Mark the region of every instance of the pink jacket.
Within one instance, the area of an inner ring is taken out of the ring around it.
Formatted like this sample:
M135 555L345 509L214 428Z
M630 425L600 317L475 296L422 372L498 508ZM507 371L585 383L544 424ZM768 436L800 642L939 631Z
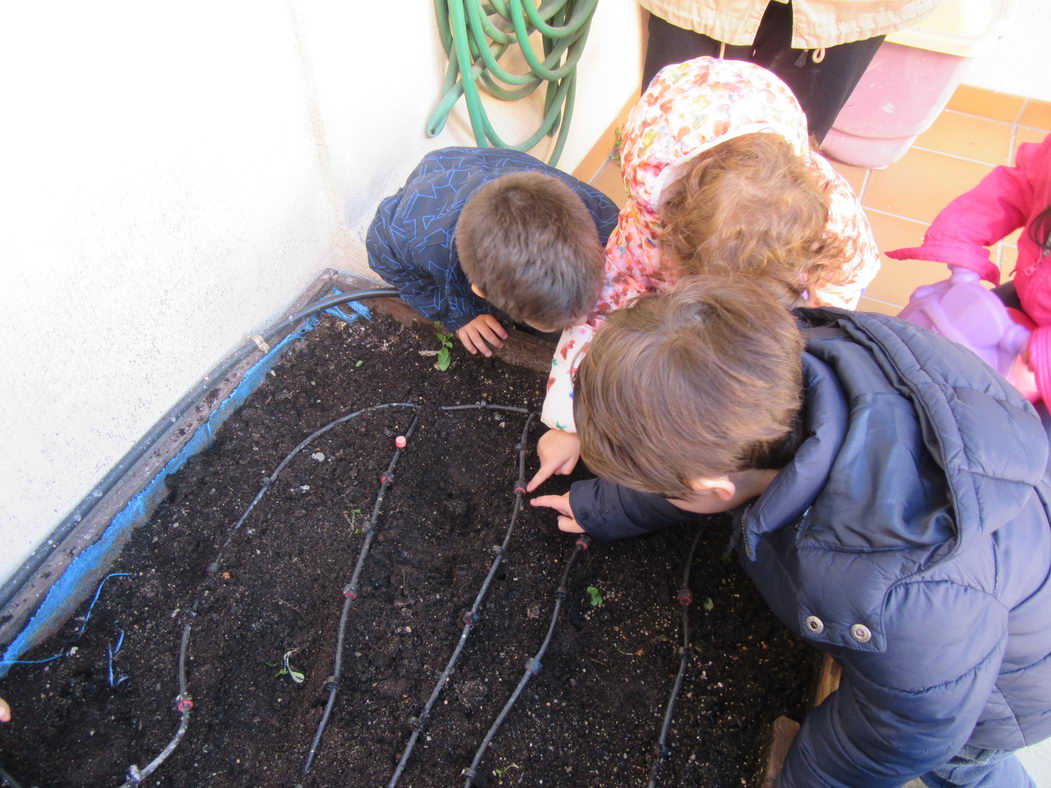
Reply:
M805 162L830 198L829 233L847 240L853 256L845 263L846 283L811 293L810 304L854 308L864 289L879 270L880 258L868 220L849 184L808 143L806 118L790 90L775 74L749 62L703 57L661 69L629 114L622 133L621 169L629 197L606 246L605 283L600 299L586 323L564 330L553 360L542 417L548 427L575 431L572 410L572 377L605 313L621 307L638 294L663 290L675 285L676 271L663 260L658 243L662 195L696 156L724 141L749 133L766 132L782 135Z
M920 247L899 249L886 253L891 258L937 261L973 270L986 280L998 285L1001 273L991 259L987 248L1020 227L1025 227L1018 241L1018 256L1014 282L1023 310L1038 326L1029 343L1030 366L1034 369L1041 394L1051 393L1051 259L1030 237L1028 227L1032 220L1051 203L1051 133L1040 143L1024 143L1017 150L1015 167L1000 166L991 171L976 187L955 199L941 211L927 231Z

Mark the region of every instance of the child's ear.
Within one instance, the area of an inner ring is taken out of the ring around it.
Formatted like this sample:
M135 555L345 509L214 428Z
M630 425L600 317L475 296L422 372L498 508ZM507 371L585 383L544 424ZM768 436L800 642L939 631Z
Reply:
M736 484L727 476L719 476L721 477L703 478L697 478L690 481L690 486L696 491L700 492L713 496L722 501L727 502L733 499L736 492Z
M485 299L486 297L484 292L476 285L472 283L471 286L471 290L474 294L480 298Z

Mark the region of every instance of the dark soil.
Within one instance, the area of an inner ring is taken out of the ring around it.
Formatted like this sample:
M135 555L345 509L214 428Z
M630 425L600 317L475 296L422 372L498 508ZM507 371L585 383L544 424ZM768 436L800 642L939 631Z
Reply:
M478 401L539 408L544 378L455 349L452 369L440 374L420 351L439 347L432 329L408 329L386 319L353 324L328 319L290 352L243 408L222 427L212 448L191 460L170 482L171 493L109 571L132 574L109 579L81 637L76 619L27 659L77 649L53 663L15 667L0 686L16 717L0 730L3 767L24 786L117 786L131 763L143 767L169 743L177 727L177 657L186 611L205 588L189 646L188 681L194 704L187 736L147 783L159 786L381 786L387 783L418 714L461 634L463 612L469 609L511 518L523 415L482 410L442 412L438 406ZM694 527L622 543L591 546L569 575L569 593L548 653L482 761L478 785L645 786L679 659L680 609L674 602ZM659 784L721 787L747 784L755 777L770 724L781 713L800 719L814 672L814 656L776 621L735 563L719 559L730 533L725 517L699 520L702 535L691 577L693 647ZM454 675L437 704L400 783L406 786L459 786L460 775L547 633L558 581L575 541L556 530L553 514L526 507ZM343 674L331 720L307 780L300 773L324 705L343 597L394 441L412 421L409 408L371 411L333 429L298 453L234 536L215 574L206 573L221 543L279 461L308 434L345 412L394 401L418 403L420 422L388 490L347 628ZM280 674L283 653L291 650L290 664L307 677L301 685ZM115 687L109 687L107 649L126 633L113 665ZM528 472L535 470L536 423L529 439ZM570 481L559 476L545 491L564 492ZM602 596L593 606L589 586Z

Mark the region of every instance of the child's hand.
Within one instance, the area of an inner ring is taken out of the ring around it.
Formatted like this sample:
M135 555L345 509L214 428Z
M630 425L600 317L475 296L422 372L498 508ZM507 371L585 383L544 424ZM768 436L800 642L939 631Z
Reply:
M567 475L572 472L580 456L580 442L576 433L555 429L550 429L538 440L537 451L541 464L540 468L527 485L527 491L531 492L546 480L553 474Z
M11 721L11 709L7 702L2 698L0 698L0 723Z
M569 533L585 533L585 530L576 521L570 506L570 494L566 493L562 495L554 495L540 496L530 500L531 505L538 507L545 507L553 509L559 514L558 525L559 530Z
M454 332L466 349L472 354L480 352L487 357L492 355L489 345L497 348L502 347L502 340L507 339L507 333L497 318L490 314L481 314Z

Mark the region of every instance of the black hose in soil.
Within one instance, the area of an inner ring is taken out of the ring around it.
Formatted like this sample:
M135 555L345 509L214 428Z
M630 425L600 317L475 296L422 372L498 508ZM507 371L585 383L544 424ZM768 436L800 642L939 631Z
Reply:
M205 585L208 578L217 574L223 553L251 512L290 461L305 447L318 437L336 426L367 412L397 407L406 407L416 410L417 405L410 403L386 403L360 409L342 416L314 431L291 450L264 481L260 490L230 530L212 562L208 566L208 574L198 586L196 595L188 613L189 619L184 625L180 646L178 665L178 677L179 693L175 700L177 711L181 714L179 727L173 738L157 757L141 770L135 764L129 767L126 780L120 788L131 788L138 785L158 768L174 750L184 736L188 728L193 701L187 690L186 667L191 629L191 623L207 593ZM368 527L369 531L352 583L356 585L356 579L368 544L372 538L371 525L375 522L385 489L393 479L393 469L402 449L397 448L385 475L381 479L381 489ZM419 420L415 414L406 436L411 436ZM341 644L337 654L337 671L341 662ZM346 621L341 621L340 645L342 642L342 630ZM347 613L345 604L344 619Z
M570 572L579 555L590 547L590 537L581 535L577 540L573 551L567 562L556 591L556 600L547 633L538 651L526 663L526 668L517 686L491 726L475 754L470 766L463 770L462 774L465 778L464 788L471 788L479 765L489 745L528 683L533 676L539 673L542 667L542 660L551 642L562 607L568 594L567 583Z
M680 649L680 665L667 704L658 741L656 754L651 766L648 788L656 788L660 769L665 758L671 753L667 743L676 702L680 693L690 655L689 607L692 603L692 594L689 587L689 580L692 566L701 531L698 527L687 556L683 573L683 582L676 599L681 607L682 645Z
M413 731L403 751L396 768L388 784L388 788L395 788L428 721L432 710L454 669L465 646L469 636L478 620L478 613L490 586L506 554L517 519L521 511L523 497L526 493L525 465L526 443L531 425L536 413L530 413L523 428L519 442L516 446L518 471L514 492L515 499L510 521L501 544L495 547L495 557L469 612L464 617L464 626L458 641L446 666L436 683L420 714L413 721ZM489 405L484 400L474 405L443 407L444 411L454 411L472 408L482 408L518 412L524 409L510 406Z
M352 576L343 591L344 602L338 628L333 671L324 684L328 694L324 711L307 754L302 771L303 777L307 776L311 768L334 706L342 671L344 643L347 623L351 606L358 597L358 584L364 563L376 531L376 526L386 492L394 480L394 471L402 451L401 447L397 446L386 470L380 479L381 485L369 520L364 527L365 535ZM407 440L411 438L417 427L419 420L418 414L414 414L412 422L404 435Z

